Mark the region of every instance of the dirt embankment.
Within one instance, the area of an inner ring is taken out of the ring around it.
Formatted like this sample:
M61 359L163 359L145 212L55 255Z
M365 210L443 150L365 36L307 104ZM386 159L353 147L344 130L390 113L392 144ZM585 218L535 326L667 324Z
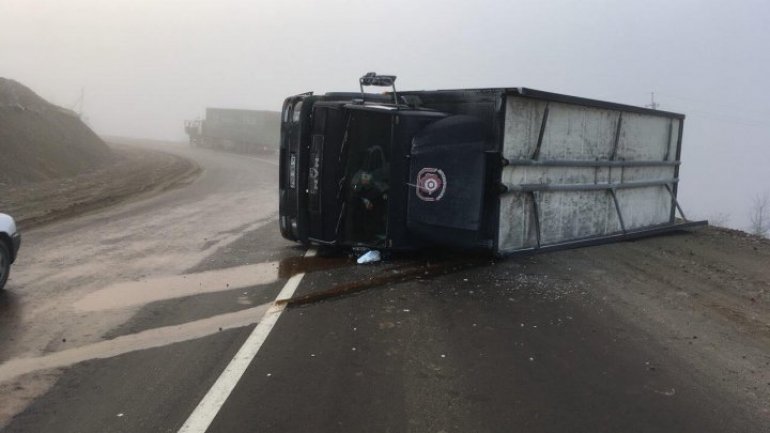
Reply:
M194 162L166 153L115 145L109 146L86 125L82 121L76 113L49 103L20 83L0 77L0 212L11 214L23 228L78 214L119 202L140 193L166 189L198 173L200 169Z
M110 148L73 112L49 103L23 85L13 80L0 78L0 189L10 186L26 184L77 175L109 163L113 160L114 155Z

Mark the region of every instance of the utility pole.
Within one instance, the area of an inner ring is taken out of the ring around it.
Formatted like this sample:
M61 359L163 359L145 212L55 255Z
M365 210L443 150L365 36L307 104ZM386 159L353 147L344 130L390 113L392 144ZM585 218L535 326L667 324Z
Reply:
M659 104L655 102L654 96L654 92L651 92L651 100L650 104L646 105L645 106L645 107L650 108L654 110L658 108L659 106Z
M84 87L82 87L81 90L79 97L72 106L72 111L74 111L78 116L79 117L83 118L84 98Z
M83 118L85 99L84 101L85 95L85 91L84 87L81 87L80 102L79 117Z
M84 112L85 98L85 89L86 88L82 87L79 97L73 105L72 110L84 123L88 124L88 117L86 117Z

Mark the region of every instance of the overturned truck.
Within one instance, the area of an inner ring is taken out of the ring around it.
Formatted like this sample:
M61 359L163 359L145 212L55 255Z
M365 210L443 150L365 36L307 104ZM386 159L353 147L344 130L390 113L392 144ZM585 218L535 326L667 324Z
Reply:
M676 199L684 115L522 88L420 91L395 91L395 76L381 76L371 73L360 79L361 93L302 94L285 99L281 120L279 192L281 233L285 238L303 243L399 250L435 245L489 250L499 255L571 247L659 233L706 224L687 221ZM392 86L390 93L364 94L364 86Z

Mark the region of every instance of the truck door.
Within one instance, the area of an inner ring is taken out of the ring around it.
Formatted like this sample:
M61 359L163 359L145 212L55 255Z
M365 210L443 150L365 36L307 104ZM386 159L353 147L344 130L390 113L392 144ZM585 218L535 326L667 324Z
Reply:
M454 115L430 124L416 135L412 142L409 177L410 191L407 200L407 227L413 233L421 237L438 243L466 247L478 246L481 231L486 173L486 151L488 144L484 125L474 117L463 115Z
M340 155L342 163L340 169L341 177L339 178L340 206L338 225L338 237L345 245L377 248L386 246L389 193L392 117L390 110L369 108L364 106L346 105L345 136Z

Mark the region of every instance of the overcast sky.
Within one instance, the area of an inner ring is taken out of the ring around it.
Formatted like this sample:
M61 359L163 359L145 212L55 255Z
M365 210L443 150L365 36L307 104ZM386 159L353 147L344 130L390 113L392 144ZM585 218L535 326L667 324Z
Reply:
M368 70L398 75L397 87L407 89L520 86L638 105L648 104L653 90L661 109L686 113L681 193L686 210L698 218L727 213L732 227L746 227L751 197L770 188L770 2L762 1L544 1L376 1L103 0L0 0L0 76L16 79L55 104L73 108L84 88L84 114L95 131L103 134L183 140L183 119L201 117L206 106L279 110L283 97L311 90L318 92L357 89L357 78Z

